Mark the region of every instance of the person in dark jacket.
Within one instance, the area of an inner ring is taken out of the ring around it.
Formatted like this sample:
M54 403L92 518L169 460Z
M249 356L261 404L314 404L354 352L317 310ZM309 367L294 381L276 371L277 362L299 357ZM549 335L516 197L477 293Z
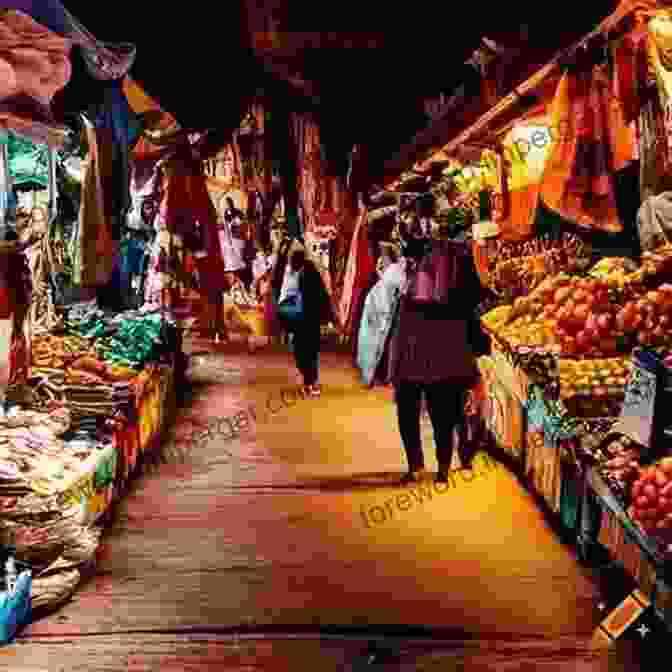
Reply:
M292 243L296 241L287 241L280 249L273 279L273 293L274 305L279 324L285 331L293 335L293 349L297 367L303 377L305 393L315 398L320 396L319 375L319 355L321 340L321 325L334 320L330 299L318 270L313 262L306 258L305 249ZM302 310L299 318L283 319L278 312L279 305L300 295Z
M450 241L430 240L427 230L422 231L417 221L406 229L405 246L406 285L401 297L396 327L391 337L389 361L389 377L395 389L399 428L410 471L403 478L404 484L417 481L424 466L420 426L422 399L425 398L434 433L439 469L437 481L447 483L452 460L454 429L462 423L466 393L478 379L476 357L488 351L488 340L480 329L476 309L484 296L470 250L466 244ZM462 467L470 468L469 462Z

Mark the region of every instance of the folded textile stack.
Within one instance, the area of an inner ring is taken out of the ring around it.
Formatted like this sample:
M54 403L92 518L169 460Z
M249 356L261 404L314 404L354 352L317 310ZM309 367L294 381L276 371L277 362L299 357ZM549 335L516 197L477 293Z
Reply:
M135 396L130 384L118 383L113 386L112 398L115 409L115 415L120 413L129 423L134 424L138 421L135 403Z
M95 449L94 445L64 441L62 437L70 428L70 413L65 409L59 409L49 414L27 411L17 411L0 418L0 543L17 547L17 559L39 566L47 565L61 555L81 561L90 550L91 542L82 526L77 522L81 507L72 504L61 497L70 483L77 482L85 462L90 459Z
M114 405L112 396L113 392L113 388L108 385L69 385L65 387L65 396L69 407L74 415L78 416L87 415L112 415L114 411Z
M119 365L140 368L151 362L158 362L165 351L164 329L166 325L160 314L148 314L139 319L121 319L118 323L118 329L112 337L99 339L96 344L99 355L107 361Z
M97 302L95 299L91 301L74 304L69 307L67 313L68 321L74 323L88 322L93 319L104 317L105 312L98 308Z
M33 370L62 370L81 357L95 355L90 341L75 335L62 337L49 334L41 334L34 337L31 345Z

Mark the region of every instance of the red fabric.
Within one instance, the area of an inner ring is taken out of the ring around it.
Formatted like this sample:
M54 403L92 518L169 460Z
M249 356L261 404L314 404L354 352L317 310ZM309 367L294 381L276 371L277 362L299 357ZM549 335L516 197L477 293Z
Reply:
M10 374L9 385L26 385L28 378L28 374L30 366L30 348L25 333L21 330L19 333L15 333L12 339L10 355Z
M352 296L349 315L345 326L346 332L351 337L358 333L365 296L371 286L371 279L376 270L376 262L372 255L368 241L368 231L366 226L361 226L358 231L356 243L356 270L352 290Z
M553 145L546 164L542 181L541 196L545 205L551 210L582 227L614 233L623 231L616 204L614 173L633 158L635 149L632 131L625 125L619 106L614 104L610 83L602 69L596 66L591 73L566 74L559 85L555 100L552 120L555 127L569 129Z
M645 26L640 26L622 38L620 42L616 44L613 51L615 70L615 75L613 81L613 94L620 101L626 123L630 123L638 117L642 104L642 89L647 80L647 60L646 55L647 31Z
M220 292L225 290L224 265L217 230L217 214L208 192L206 180L201 163L189 157L182 155L171 160L167 166L167 176L166 195L161 208L168 230L182 236L186 246L202 244L208 256L198 259L198 269L202 287L207 288L208 292ZM196 222L200 223L203 239L199 241L195 238Z

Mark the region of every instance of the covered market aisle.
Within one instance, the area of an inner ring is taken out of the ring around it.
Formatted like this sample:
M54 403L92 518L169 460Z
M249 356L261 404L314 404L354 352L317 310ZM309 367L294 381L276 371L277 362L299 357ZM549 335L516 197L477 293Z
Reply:
M323 355L323 398L298 401L291 391L297 388L288 354L272 349L255 354L207 351L203 342L194 342L191 393L177 419L177 440L167 443L164 463L147 473L119 505L114 522L102 540L97 572L63 608L25 628L0 661L3 670L183 670L264 669L350 669L377 633L403 625L401 650L389 639L392 657L384 669L447 669L463 659L470 669L504 669L505 661L535 663L534 669L619 669L613 655L589 660L587 645L599 619L592 582L549 528L530 496L504 466L480 463L473 483L456 476L455 486L422 502L391 509L386 503L406 491L395 485L404 466L389 392L364 390L342 354ZM259 420L233 441L222 435L186 449L195 425L233 416L245 409ZM409 634L408 625L435 628L434 640L422 649ZM388 510L387 520L376 523L361 512L382 521L376 505ZM424 450L433 455L428 429ZM350 642L328 636L351 633ZM320 631L325 639L310 639Z

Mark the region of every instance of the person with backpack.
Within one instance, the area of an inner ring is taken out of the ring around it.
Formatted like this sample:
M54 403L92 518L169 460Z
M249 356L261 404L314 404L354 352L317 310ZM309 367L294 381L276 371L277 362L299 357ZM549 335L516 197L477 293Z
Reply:
M424 467L420 422L422 402L424 396L433 428L439 468L437 482L447 483L452 460L454 429L462 423L466 394L479 378L476 357L486 353L489 347L489 340L481 329L476 310L484 295L470 250L466 243L431 239L429 221L420 212L411 214L410 221L401 221L399 229L404 247L406 277L402 287L396 321L390 340L389 365L389 378L394 386L399 428L410 471L401 479L404 484L417 482ZM471 469L470 464L463 461L463 468Z
M314 263L306 257L305 247L297 241L290 239L281 245L273 277L273 304L278 323L285 331L293 335L293 349L297 367L303 378L305 395L312 397L319 397L321 393L319 382L319 356L321 341L321 325L334 321L333 312L330 299L319 272Z

